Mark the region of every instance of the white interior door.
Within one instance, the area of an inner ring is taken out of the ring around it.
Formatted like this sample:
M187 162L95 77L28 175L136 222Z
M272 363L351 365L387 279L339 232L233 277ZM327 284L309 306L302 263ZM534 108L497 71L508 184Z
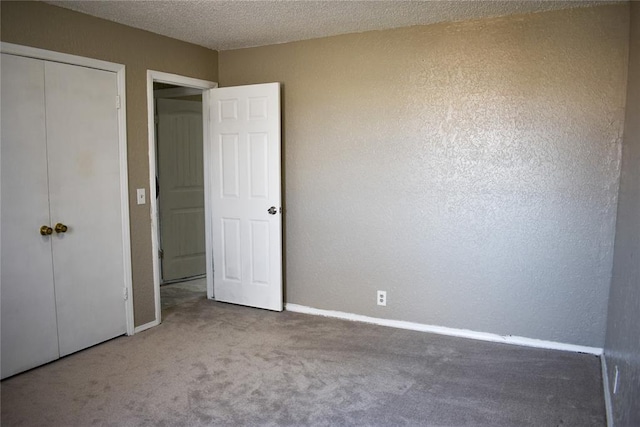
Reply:
M205 237L203 143L202 102L170 99L157 99L158 128L157 140L158 175L159 179L159 205L161 248L163 252L162 263L162 281L171 281L205 274Z
M125 333L126 325L124 292L125 276L123 252L117 109L117 78L116 73L58 63L45 62L46 88L46 104L49 169L50 210L52 224L61 223L68 227L66 232L52 233L55 288L60 356L66 355Z
M3 54L1 58L1 171L1 291L1 374L3 378L58 358L58 345L51 247L52 235L40 235L40 226L50 226L47 173L47 152L45 131L44 86L44 61Z
M211 198L214 271L214 294L215 300L279 311L283 308L282 285L281 151L280 130L280 83L211 89L209 94L210 104L210 140L209 145L212 173Z

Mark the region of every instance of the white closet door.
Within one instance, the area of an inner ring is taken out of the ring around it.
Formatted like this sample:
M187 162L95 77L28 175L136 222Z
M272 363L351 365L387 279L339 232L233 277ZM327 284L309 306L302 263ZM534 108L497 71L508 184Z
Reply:
M39 230L41 226L50 226L48 196L44 98L44 61L3 54L1 58L1 201L1 362L1 374L3 378L58 358L58 345L51 251L51 236L42 236Z
M117 112L116 104L117 82L115 73L58 63L46 62L45 67L45 78L51 222L65 224L69 229L52 236L59 344L61 357L125 333L126 327L124 292L124 277Z
M214 295L216 300L278 311L283 309L282 280L282 217L280 212L281 196L280 83L263 84L215 89L210 90L211 138L208 148L211 152L213 169L212 188L212 212L214 275Z
M205 256L205 236L204 193L202 102L170 99L157 99L158 128L157 142L159 187L159 205L162 257L162 280L168 281L202 275L206 273Z

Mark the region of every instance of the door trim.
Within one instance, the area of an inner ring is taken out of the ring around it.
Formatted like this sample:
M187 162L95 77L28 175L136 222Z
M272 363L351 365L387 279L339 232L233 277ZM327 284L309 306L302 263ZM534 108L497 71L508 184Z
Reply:
M134 324L132 278L130 229L128 169L127 152L126 99L126 82L125 65L89 58L52 51L4 42L0 42L0 52L13 55L32 58L102 70L116 73L117 81L117 91L120 105L117 111L119 152L120 187L123 250L124 282L123 296L125 304L126 328L127 335L134 335Z
M155 320L139 327L142 330L159 325L161 321L160 278L160 265L158 256L159 248L158 208L156 198L156 141L154 111L154 97L153 82L164 83L202 90L203 114L203 145L205 210L205 246L207 250L206 258L207 298L213 298L213 267L212 254L208 253L208 249L212 247L211 226L210 222L211 214L211 205L209 192L211 163L206 146L206 142L209 138L209 99L207 90L218 87L218 83L152 70L147 70L148 144L149 172L149 191L151 223L152 256L154 288Z
M154 95L156 99L159 98L169 99L174 98L197 95L201 95L202 91L201 89L192 88L184 87L175 88L163 89L154 90Z

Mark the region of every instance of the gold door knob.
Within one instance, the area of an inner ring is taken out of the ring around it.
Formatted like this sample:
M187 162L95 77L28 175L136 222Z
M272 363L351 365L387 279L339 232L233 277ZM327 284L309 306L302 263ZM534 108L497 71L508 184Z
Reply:
M55 226L55 229L56 233L65 233L68 229L69 228L65 225L61 223L57 223Z
M51 227L44 225L40 227L40 234L44 236L50 235L53 233L53 229Z

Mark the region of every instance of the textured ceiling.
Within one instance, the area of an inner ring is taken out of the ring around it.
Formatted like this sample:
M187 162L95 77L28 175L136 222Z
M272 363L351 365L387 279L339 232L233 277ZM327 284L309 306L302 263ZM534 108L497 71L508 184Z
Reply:
M487 17L491 17L611 3L607 1L574 0L570 1L535 0L525 1L263 1L219 1L211 0L153 1L94 1L47 1L52 4L210 48L216 50L224 50L280 43L341 34Z

